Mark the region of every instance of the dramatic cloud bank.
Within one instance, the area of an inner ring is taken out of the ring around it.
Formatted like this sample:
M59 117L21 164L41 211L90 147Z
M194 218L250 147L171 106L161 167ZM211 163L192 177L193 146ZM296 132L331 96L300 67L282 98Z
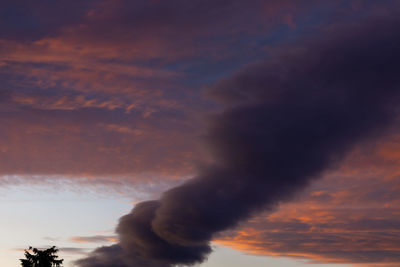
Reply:
M163 179L193 176L193 162L201 158L194 141L199 134L198 129L203 129L198 115L208 110L209 102L200 97L200 89L204 80L204 70L237 56L236 49L256 51L250 43L238 41L245 36L256 40L286 21L286 16L297 14L310 5L299 5L292 0L286 0L278 2L256 0L249 4L237 0L153 1L136 0L132 1L83 0L78 3L62 0L55 4L45 0L17 4L13 1L5 0L0 15L0 73L1 87L8 90L9 100L0 109L0 123L5 126L0 134L0 175L30 175L81 177L129 177L129 181L148 182L148 175Z
M373 145L364 143L356 147L353 152L349 154L339 168L324 174L323 178L315 182L292 201L282 204L273 212L267 212L253 217L249 220L240 224L238 228L227 231L218 236L213 242L252 254L300 258L314 263L359 264L363 266L399 266L400 260L400 234L398 230L400 223L400 197L398 193L400 189L399 172L398 170L400 155L392 153L398 150L398 133L388 139L387 134Z
M91 177L91 183L101 183L104 179L143 183L149 182L149 175L158 181L190 177L195 173L192 163L204 158L196 141L205 128L201 117L212 109L213 104L202 96L202 88L246 64L270 55L271 49L297 36L322 31L339 23L350 23L375 13L389 15L399 7L397 0L380 1L316 0L299 1L293 0L254 0L249 3L236 0L173 0L167 1L129 0L83 0L76 2L61 0L56 3L42 0L20 4L10 0L4 0L0 15L0 72L1 88L7 90L9 98L0 108L0 124L5 125L0 134L0 180L7 175L21 175L31 182L42 182L43 179L28 177Z
M214 93L228 105L227 110L215 117L210 126L207 139L215 163L200 168L198 175L182 185L165 192L159 200L143 202L136 205L132 212L122 217L117 228L119 243L112 246L99 248L86 258L78 261L77 265L83 267L131 267L135 266L164 267L180 264L187 265L202 262L211 251L210 242L217 234L234 226L256 212L271 209L281 202L289 199L325 171L334 167L356 144L382 132L398 115L397 107L400 99L400 36L398 19L372 19L359 25L353 25L344 30L335 30L326 35L324 41L309 42L303 47L296 47L291 53L248 67L230 79L224 80L215 86Z

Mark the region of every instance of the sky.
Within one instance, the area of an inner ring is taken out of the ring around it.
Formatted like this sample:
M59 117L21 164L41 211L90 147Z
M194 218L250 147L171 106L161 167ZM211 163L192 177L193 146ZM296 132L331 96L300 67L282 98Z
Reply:
M400 95L400 2L396 0L279 0L190 0L143 0L19 1L3 0L0 12L0 209L0 267L19 266L19 260L29 246L44 248L56 245L66 267L157 267L194 266L209 267L240 266L389 267L400 266Z

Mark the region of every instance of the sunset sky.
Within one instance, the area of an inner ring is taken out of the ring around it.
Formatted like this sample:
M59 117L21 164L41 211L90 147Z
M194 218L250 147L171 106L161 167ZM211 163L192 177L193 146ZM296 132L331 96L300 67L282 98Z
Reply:
M0 210L0 267L17 267L24 250L30 246L41 248L58 246L66 267L172 267L178 263L206 267L280 266L291 267L400 267L400 76L400 1L396 0L123 0L2 0L0 8Z

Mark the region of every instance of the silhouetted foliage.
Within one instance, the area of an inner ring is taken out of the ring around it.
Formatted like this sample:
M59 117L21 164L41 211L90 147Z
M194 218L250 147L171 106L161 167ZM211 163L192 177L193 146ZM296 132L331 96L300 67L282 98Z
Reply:
M56 259L59 257L55 254L57 254L58 250L55 246L52 247L44 250L40 250L36 248L29 247L29 249L25 251L25 259L20 259L22 267L62 267L62 265L63 259ZM33 253L34 254L29 253L30 249Z

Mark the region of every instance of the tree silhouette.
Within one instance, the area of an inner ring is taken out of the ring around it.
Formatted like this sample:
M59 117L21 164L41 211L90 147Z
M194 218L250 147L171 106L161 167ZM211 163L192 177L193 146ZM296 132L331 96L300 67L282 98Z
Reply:
M40 250L36 248L29 247L29 249L25 250L25 259L20 259L22 267L62 267L62 265L63 259L56 259L59 257L55 254L57 254L58 250L55 246L52 247L44 250ZM28 250L32 250L33 254L31 254Z

